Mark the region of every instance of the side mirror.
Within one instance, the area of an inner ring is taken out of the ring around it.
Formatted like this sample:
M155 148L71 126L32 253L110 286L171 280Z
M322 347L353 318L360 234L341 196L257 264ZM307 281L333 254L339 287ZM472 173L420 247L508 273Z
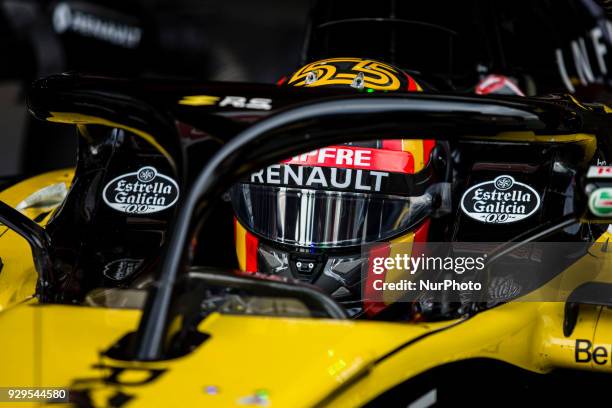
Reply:
M578 320L579 308L581 304L612 307L612 284L604 282L588 282L575 289L569 296L565 304L564 320L563 329L565 337L571 336Z

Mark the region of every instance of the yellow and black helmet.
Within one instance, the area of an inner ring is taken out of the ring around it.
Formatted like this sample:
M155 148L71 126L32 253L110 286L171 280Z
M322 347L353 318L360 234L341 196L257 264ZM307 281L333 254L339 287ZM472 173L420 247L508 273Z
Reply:
M422 91L421 86L409 75L400 69L386 63L370 59L354 58L329 58L310 63L304 66L291 75L282 79L278 84L300 87L349 87L367 92L382 91L404 91L415 92Z

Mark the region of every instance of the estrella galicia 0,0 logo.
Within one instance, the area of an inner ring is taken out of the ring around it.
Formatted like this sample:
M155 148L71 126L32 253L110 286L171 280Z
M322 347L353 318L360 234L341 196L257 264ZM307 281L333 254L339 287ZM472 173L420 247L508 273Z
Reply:
M464 194L461 200L461 209L468 217L481 222L491 224L508 224L523 220L531 216L539 209L541 202L540 196L531 186L516 181L512 176L502 175L493 180L478 184L468 189Z
M128 214L146 214L155 213L170 208L178 201L179 195L179 188L176 182L168 176L158 173L154 167L147 166L141 168L136 172L120 175L109 182L105 187L103 191L103 198L106 204L111 208L120 212Z

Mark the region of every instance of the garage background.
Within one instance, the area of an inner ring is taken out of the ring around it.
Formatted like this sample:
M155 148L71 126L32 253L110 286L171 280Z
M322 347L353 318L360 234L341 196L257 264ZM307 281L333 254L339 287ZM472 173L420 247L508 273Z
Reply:
M400 67L438 91L473 93L475 85L489 73L508 75L529 95L565 92L554 51L559 48L568 56L572 55L571 42L586 35L584 30L593 24L591 15L573 13L574 0L437 0L426 2L387 0L372 2L356 0L121 0L0 0L0 178L36 174L50 169L73 166L76 154L76 138L72 127L31 120L25 109L25 91L33 79L68 71L132 78L158 77L272 83L297 68L301 60L347 55L378 59ZM611 103L612 95L606 88L597 86L576 91L578 99ZM598 0L611 13L608 0ZM308 59L301 55L303 48L308 48Z
M0 177L37 173L52 168L70 166L74 163L76 143L72 129L31 121L25 107L25 89L34 78L71 70L131 77L178 77L233 81L274 82L298 66L310 7L310 0L230 0L221 2L202 0L125 0L121 2L106 0L74 1L16 0L0 0ZM141 27L143 37L138 47L130 48L117 46L88 34L68 29L58 30L58 8L72 10L73 22L77 13L120 25Z

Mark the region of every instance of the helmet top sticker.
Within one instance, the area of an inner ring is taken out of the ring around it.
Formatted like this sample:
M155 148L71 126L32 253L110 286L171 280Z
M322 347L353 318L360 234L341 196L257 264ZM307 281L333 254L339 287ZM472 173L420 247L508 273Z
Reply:
M475 185L468 189L461 198L461 209L469 218L488 224L509 224L523 220L533 215L540 207L541 199L538 193L530 186L516 181L512 176L503 175L492 180Z
M127 214L147 214L159 212L167 209L171 207L178 201L179 195L179 188L176 182L169 177L158 172L154 167L146 166L133 173L128 173L117 177L110 181L105 187L102 194L104 202L111 208L117 211Z
M358 89L366 88L385 91L392 91L399 90L402 82L399 70L392 66L375 60L356 58L331 58L314 62L306 65L293 74L289 80L288 84L292 86L304 86L311 87L337 85L346 85Z

